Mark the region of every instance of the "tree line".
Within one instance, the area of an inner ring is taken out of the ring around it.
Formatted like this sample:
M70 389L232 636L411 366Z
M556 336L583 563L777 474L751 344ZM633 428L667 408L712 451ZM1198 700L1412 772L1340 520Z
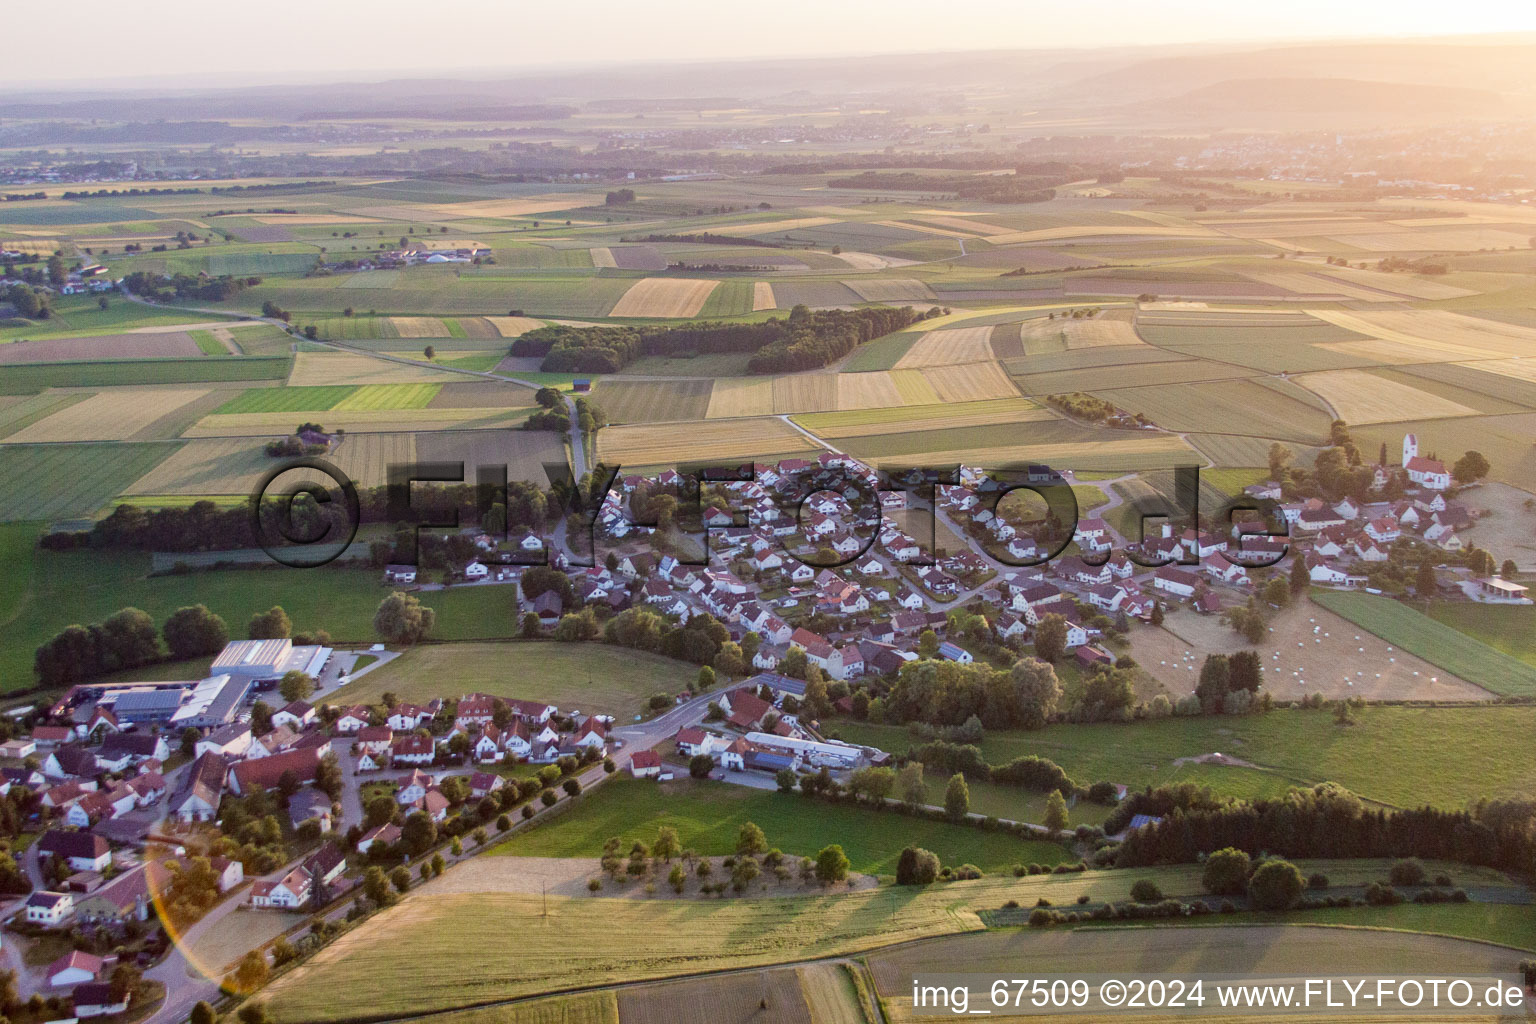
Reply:
M130 292L158 302L175 300L224 301L235 297L247 288L262 284L260 276L245 276L223 275L214 278L178 273L166 280L160 275L143 271L136 271L123 278L123 286Z
M870 307L853 310L812 310L798 304L787 318L772 318L756 323L731 324L716 321L680 327L588 327L549 326L525 333L511 343L512 356L541 358L542 372L614 373L644 355L754 352L748 367L750 373L772 373L817 368L845 356L860 344L916 323L930 315L909 308Z

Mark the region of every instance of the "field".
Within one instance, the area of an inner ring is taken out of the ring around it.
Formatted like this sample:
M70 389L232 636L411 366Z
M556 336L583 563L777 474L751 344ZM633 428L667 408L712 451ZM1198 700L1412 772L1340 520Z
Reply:
M707 856L733 853L737 830L747 820L762 826L770 845L794 856L810 855L831 842L842 845L855 872L892 875L901 849L912 842L938 853L945 864L973 863L988 872L1004 871L1016 863L1057 863L1068 859L1065 849L1054 843L1024 840L1008 835L842 805L808 806L804 797L724 783L688 780L664 785L626 778L609 781L553 823L518 835L493 851L498 855L540 857L598 857L609 836L650 840L662 825L676 828L682 845Z
M665 278L646 278L635 283L613 306L608 315L616 317L675 318L697 316L719 282L712 280Z
M1290 787L1333 781L1374 802L1397 807L1435 806L1457 809L1478 798L1517 797L1536 783L1536 764L1508 756L1536 724L1536 708L1487 706L1443 707L1370 706L1358 713L1356 726L1338 727L1328 711L1278 709L1262 716L1151 720L1130 725L1054 725L1035 732L989 732L980 745L988 762L996 765L1027 754L1050 758L1081 784L1110 780L1136 789L1187 782L1210 786L1216 792L1245 798L1281 796ZM844 739L903 754L915 743L902 727L838 722L832 731ZM1192 760L1214 752L1241 759L1254 768Z
M752 899L656 901L550 898L546 917L539 896L480 894L413 896L340 939L266 990L270 1016L280 1024L320 1024L354 1015L358 1005L349 980L369 976L369 1013L403 1015L566 988L578 977L582 984L614 983L664 977L694 970L702 960L715 969L759 966L857 951L888 943L981 928L973 911L949 906L955 899L946 889L916 895L885 889L836 895ZM517 936L517 956L508 957L504 943L509 934Z
M1349 592L1318 592L1317 602L1386 640L1494 693L1512 696L1536 696L1536 668L1500 652L1401 603L1387 598Z
M948 366L992 360L990 341L992 327L958 328L929 332L921 336L893 366L898 369Z
M106 502L179 449L175 443L111 444L77 443L42 446L0 446L0 521L71 519L90 516ZM14 686L14 676L0 675L4 686Z
M426 409L432 403L442 384L382 384L363 386L345 396L331 408L337 411Z
M186 442L179 450L119 492L128 495L249 495L274 462L263 453L261 439L248 437L198 439ZM373 433L349 438L331 453L328 459L362 487L385 484L388 465L416 460L415 436L407 433Z
M1026 399L1014 398L947 405L907 406L795 415L794 421L819 437L830 439L868 435L884 435L893 431L932 430L988 426L1010 423L1046 421L1056 419L1055 414Z
M623 721L640 712L643 702L656 692L674 693L686 687L698 669L657 655L600 644L568 644L538 641L505 643L462 643L422 646L367 674L345 691L348 700L370 702L390 690L406 701L425 701L435 696L473 692L547 701L566 711L612 714ZM505 602L509 621L516 616L515 587L488 587L488 600Z
M262 388L244 389L214 411L219 415L283 412L322 412L330 409L356 391L355 386L334 385L326 386Z
M666 425L637 425L609 427L598 433L599 458L606 463L633 467L654 466L672 467L681 464L717 460L733 462L774 457L815 450L813 442L776 417L699 422L684 431Z
M1132 412L1144 413L1154 423L1165 430L1219 432L1289 440L1310 445L1326 442L1331 419L1324 410L1266 387L1255 381L1241 379L1098 391L1092 393Z
M51 414L12 434L7 440L16 443L123 440L131 438L162 418L209 395L208 389L145 389L117 388L98 393Z
M997 398L1012 397L1018 393L1010 380L996 362L982 362L961 366L930 367L923 371L925 377L941 401L955 403Z
M1312 310L1313 316L1364 335L1411 346L1426 346L1442 355L1445 360L1487 358L1528 354L1532 343L1536 341L1536 331L1529 327L1442 310L1382 310L1364 311Z
M1296 382L1317 394L1329 403L1338 417L1351 424L1387 423L1407 419L1427 419L1477 415L1478 410L1413 387L1361 370L1332 370L1320 373L1304 374L1296 378Z
M390 317L390 322L401 339L428 338L443 338L449 336L448 328L441 319L430 317Z
M1470 636L1486 645L1536 668L1536 610L1529 606L1495 606L1458 602L1437 602L1429 606L1427 614L1432 618Z
M199 357L204 352L192 335L184 331L177 331L18 341L0 345L0 364L69 362L105 359L146 359ZM220 353L225 351L220 344Z
M288 380L289 386L397 384L428 383L464 379L457 375L425 367L377 359L363 354L340 352L300 352L294 357L293 368Z
M703 419L710 405L712 382L706 379L693 379L673 381L627 381L609 378L596 385L595 397L612 423L654 422Z
M531 411L530 407L507 409L483 407L457 410L438 406L427 408L383 408L353 409L338 405L323 416L322 426L331 431L344 431L349 434L391 432L409 429L421 436L438 431L518 427ZM233 437L267 437L290 434L302 417L280 412L206 416L186 427L181 435L188 438ZM424 385L396 385L408 388Z
M189 359L98 361L0 366L0 395L31 394L52 387L101 387L134 385L208 383L278 379L288 375L292 361L286 356L213 359L204 357Z

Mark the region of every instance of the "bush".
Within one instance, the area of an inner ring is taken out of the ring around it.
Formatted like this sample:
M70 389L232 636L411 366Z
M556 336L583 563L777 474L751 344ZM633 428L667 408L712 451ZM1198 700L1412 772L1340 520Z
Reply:
M908 846L899 856L896 874L897 883L903 885L926 885L936 881L941 868L939 857L931 852L921 848Z
M1078 896L1076 902L1081 905L1089 903L1091 898L1090 895L1085 893Z
M954 870L954 877L959 880L971 880L978 879L983 877L983 872L974 865L967 863Z
M1438 887L1450 887L1454 884L1452 879L1448 874L1441 873L1434 876L1433 884Z
M1213 852L1207 858L1201 883L1207 892L1217 895L1240 895L1246 890L1251 869L1251 861L1248 853L1231 847L1227 847Z
M1255 909L1273 911L1289 910L1299 902L1304 888L1304 880L1299 869L1289 862L1282 860L1270 860L1261 863L1253 873L1249 883L1249 894Z
M1042 908L1037 908L1031 912L1027 923L1032 927L1045 927L1055 924L1057 915L1053 911Z
M1131 898L1138 903L1155 903L1164 899L1164 895L1156 882L1150 879L1140 879L1132 885L1130 892Z
M1422 863L1414 857L1395 861L1389 871L1389 880L1393 886L1414 886L1423 884L1426 877L1426 872Z
M1322 873L1315 873L1308 877L1308 887L1313 890L1323 890L1329 887L1330 882L1327 876Z
M1392 886L1377 882L1372 882L1367 887L1365 893L1365 902L1371 906L1390 906L1399 904L1403 902L1403 897Z

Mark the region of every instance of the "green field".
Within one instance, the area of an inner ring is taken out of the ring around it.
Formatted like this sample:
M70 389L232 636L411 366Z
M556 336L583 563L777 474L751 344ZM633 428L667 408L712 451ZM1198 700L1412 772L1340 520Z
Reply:
M1536 760L1511 757L1509 752L1522 748L1536 725L1536 706L1419 707L1371 706L1358 713L1356 726L1338 727L1327 712L1282 709L1255 716L1176 718L1131 724L1054 725L1035 732L992 732L980 744L988 763L1001 764L1019 756L1036 755L1056 761L1080 786L1106 780L1136 788L1187 782L1206 785L1218 792L1246 798L1279 796L1292 787L1334 781L1370 800L1397 807L1436 806L1458 809L1481 797L1517 797L1536 786ZM914 742L902 727L837 722L830 730L845 739L904 754ZM1251 762L1255 768L1172 762L1217 751Z
M566 644L549 641L503 643L460 643L422 646L373 671L345 691L349 700L375 701L388 689L404 700L424 702L434 697L480 691L506 697L546 700L566 711L612 714L623 721L639 713L644 700L657 692L675 693L688 688L698 668L653 654L595 643ZM509 622L502 634L516 633L517 623Z
M203 354L211 356L227 356L231 354L230 350L210 331L204 330L193 330L188 333Z
M143 443L74 443L0 446L0 522L43 521L89 517L122 490L180 448L178 443L147 442ZM5 682L0 687L21 685Z
M400 334L388 317L356 316L317 320L314 324L319 338L329 340L397 339Z
M1497 694L1512 696L1536 696L1536 667L1503 653L1456 629L1443 624L1403 603L1383 597L1339 591L1321 591L1314 594L1318 603L1388 641L1466 680Z
M189 318L185 311L165 310L112 297L106 310L100 309L94 296L60 296L52 308L54 313L48 320L22 321L13 324L0 324L0 342L23 338L33 340L113 334L140 327L186 324Z
M911 349L922 336L922 331L902 331L878 338L859 346L842 366L843 371L852 372L890 370Z
M442 385L429 383L415 384L366 385L354 389L331 408L337 411L349 410L425 409L437 395Z
M193 383L278 379L287 377L292 359L287 356L269 356L216 359L153 359L13 365L0 366L0 394L29 394L53 387L98 387L118 385Z
M1536 668L1536 607L1485 605L1462 602L1435 602L1428 607L1427 614L1435 620L1468 635L1489 646Z
M217 415L247 413L292 412L321 412L335 408L337 404L359 390L357 386L347 385L327 386L251 388L242 391L215 411Z
M892 874L902 847L916 843L938 854L946 865L972 863L988 872L1005 871L1020 863L1056 864L1070 859L1060 844L1020 839L1011 835L855 807L809 802L802 796L715 782L682 781L665 785L624 778L609 781L550 823L520 834L495 849L497 856L600 857L604 842L613 835L650 841L660 826L676 827L682 845L707 855L732 854L737 832L743 822L753 821L764 830L770 845L792 855L810 855L831 842L842 845L856 872Z

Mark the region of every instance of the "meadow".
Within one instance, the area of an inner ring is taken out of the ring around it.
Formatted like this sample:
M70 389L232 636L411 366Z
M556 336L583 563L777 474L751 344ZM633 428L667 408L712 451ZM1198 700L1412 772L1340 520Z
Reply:
M288 375L292 360L289 356L267 356L263 357L117 360L0 366L0 395L29 394L49 388L84 387L105 387L117 385L212 383L280 379Z
M0 446L0 521L41 521L68 520L91 516L108 501L179 450L178 443L137 443L131 444L73 443L42 446Z
M659 785L653 781L618 778L605 783L553 821L517 835L493 850L495 855L539 857L598 857L610 836L650 841L661 826L676 828L682 846L710 856L734 853L739 826L750 820L763 828L770 846L794 856L814 856L825 844L841 844L855 872L892 875L902 847L915 844L936 852L946 864L971 863L990 873L1009 870L1013 864L1035 862L1053 865L1070 859L1060 844L1020 839L1011 835L838 804L810 804L803 796L712 781L683 780Z
M395 693L401 700L421 702L450 693L482 692L503 697L545 700L568 712L576 708L588 714L610 714L623 721L640 713L645 700L657 693L673 694L688 688L697 672L697 667L660 656L598 643L559 643L552 641L517 641L501 643L463 643L421 645L366 675L344 692L348 701L377 702L386 690ZM508 620L500 635L514 634L519 625L512 587L484 588L501 591Z
M1514 797L1536 785L1536 765L1508 755L1536 725L1536 708L1525 706L1416 707L1372 705L1357 713L1355 726L1337 726L1329 712L1283 709L1256 716L1179 718L1122 725L1054 725L1035 732L989 732L980 745L987 762L999 765L1019 756L1034 755L1053 759L1081 786L1104 780L1137 788L1191 782L1237 797L1279 796L1292 787L1333 781L1374 802L1403 808L1426 804L1456 809L1480 797ZM900 727L840 721L829 730L844 739L902 754L917 743ZM1219 751L1253 764L1252 768L1181 760Z
M1536 696L1536 668L1481 642L1468 634L1443 624L1405 604L1388 598L1341 591L1318 591L1315 596L1317 602L1382 638L1466 680L1498 694L1510 696Z

